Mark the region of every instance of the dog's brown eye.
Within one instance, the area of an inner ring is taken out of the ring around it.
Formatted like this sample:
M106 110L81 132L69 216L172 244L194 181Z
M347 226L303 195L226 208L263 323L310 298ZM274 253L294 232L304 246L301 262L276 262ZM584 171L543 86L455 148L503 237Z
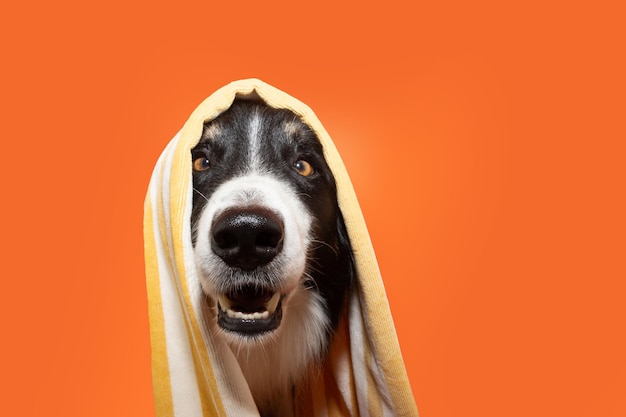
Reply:
M193 162L193 167L194 171L199 172L207 170L209 167L209 160L205 157L198 157L200 158L196 158Z
M301 175L307 177L311 175L315 172L313 168L309 162L302 160L298 160L294 165L295 170Z

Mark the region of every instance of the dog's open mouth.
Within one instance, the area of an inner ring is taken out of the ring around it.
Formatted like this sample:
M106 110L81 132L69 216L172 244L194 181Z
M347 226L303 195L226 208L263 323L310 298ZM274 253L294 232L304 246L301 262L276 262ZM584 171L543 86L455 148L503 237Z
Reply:
M282 295L278 292L273 292L269 290L252 286L248 286L226 294L222 295L218 297L218 325L225 330L238 333L249 336L256 335L274 330L279 326L282 318Z

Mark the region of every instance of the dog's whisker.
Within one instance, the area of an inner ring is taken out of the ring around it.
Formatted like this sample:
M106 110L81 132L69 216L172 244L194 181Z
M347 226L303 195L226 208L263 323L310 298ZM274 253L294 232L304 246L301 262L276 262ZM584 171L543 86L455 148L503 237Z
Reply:
M303 288L306 290L314 290L319 291L319 287L315 281L313 277L309 272L305 272L304 275L305 279L303 284Z
M194 187L192 187L193 191L197 193L207 201L205 202L209 202L209 200L204 194Z
M314 239L312 239L311 242L316 244L319 245L313 248L316 249L317 249L322 246L325 246L332 250L334 254L338 257L339 255L337 249L328 243L320 240Z
M310 257L308 263L309 277L311 272L315 273L318 275L324 275L324 267L318 259L314 257Z

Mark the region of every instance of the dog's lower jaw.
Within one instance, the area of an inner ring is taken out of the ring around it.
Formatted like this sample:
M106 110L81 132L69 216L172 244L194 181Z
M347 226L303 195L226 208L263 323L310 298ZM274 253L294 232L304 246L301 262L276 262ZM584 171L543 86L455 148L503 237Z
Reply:
M284 300L282 323L276 330L256 337L237 335L219 328L215 317L211 318L214 334L224 338L234 354L245 378L251 393L262 416L285 417L294 415L293 405L294 387L302 388L310 375L321 362L328 347L330 331L330 322L323 299L316 291L300 285Z

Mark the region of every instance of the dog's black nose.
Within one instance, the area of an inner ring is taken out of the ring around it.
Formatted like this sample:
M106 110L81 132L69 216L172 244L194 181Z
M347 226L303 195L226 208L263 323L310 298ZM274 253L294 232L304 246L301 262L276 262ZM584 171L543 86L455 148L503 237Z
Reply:
M212 236L211 243L213 252L219 256L227 265L247 270L251 270L268 263L281 251L283 242L283 221L272 211L259 207L225 211L214 220L212 228Z

